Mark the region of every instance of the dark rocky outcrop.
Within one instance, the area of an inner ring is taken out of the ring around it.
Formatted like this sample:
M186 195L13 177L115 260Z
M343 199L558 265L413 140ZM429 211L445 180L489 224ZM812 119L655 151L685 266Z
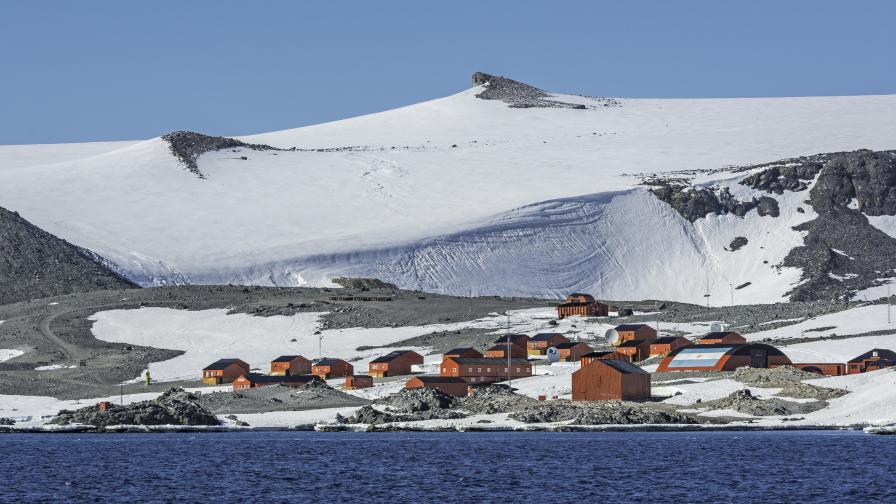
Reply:
M750 201L739 201L731 195L727 187L717 189L706 187L693 187L682 183L657 180L652 180L648 183L654 187L649 190L662 201L666 202L688 221L693 222L710 214L715 213L719 215L733 214L741 218L749 211L760 206L764 207L762 215L778 216L777 202L773 199L769 198L774 204L754 198Z
M849 291L862 289L875 285L878 279L889 275L894 267L893 258L896 253L896 240L871 225L865 215L896 215L896 151L879 151L860 150L855 152L837 153L827 155L810 194L809 202L818 214L818 218L794 228L807 233L802 247L793 248L782 264L801 268L803 272L800 284L789 293L791 300L804 301L843 298ZM813 169L816 163L809 161Z
M538 403L524 410L513 413L508 417L526 423L544 423L569 421L574 425L615 425L638 424L692 424L697 422L690 416L670 411L665 411L647 404L615 401L574 402L566 401L551 401Z
M744 237L739 236L735 237L729 245L728 250L733 252L738 250L744 246L748 244L748 239Z
M398 287L391 283L385 282L376 278L363 278L339 277L332 279L332 282L338 284L344 288L365 290L374 289L383 289L396 290Z
M501 76L496 76L477 71L472 77L473 86L485 85L487 89L476 95L477 98L488 100L500 100L506 103L512 108L557 108L580 109L595 108L580 104L574 104L551 99L550 95L541 89ZM601 98L594 98L603 106L619 106L616 100Z
M4 304L51 296L111 289L137 288L134 284L105 265L104 260L92 252L74 245L40 229L13 212L0 208L0 304Z
M112 425L138 425L153 426L168 425L191 426L214 426L219 425L218 419L199 404L198 396L186 392L180 388L172 388L154 400L144 401L122 406L114 405L102 412L96 404L73 411L63 410L47 423L62 425L81 424L102 428Z
M272 150L282 150L274 147L262 144L250 144L232 138L217 136L211 136L199 133L186 131L176 131L164 135L160 138L168 143L171 153L184 164L187 169L201 178L205 178L204 174L199 170L197 160L203 153L225 149L244 148L261 151Z

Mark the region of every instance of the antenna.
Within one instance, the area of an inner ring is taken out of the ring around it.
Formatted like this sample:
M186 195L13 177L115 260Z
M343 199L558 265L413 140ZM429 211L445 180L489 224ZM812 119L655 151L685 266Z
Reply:
M511 364L511 339L509 334L505 333L506 341L505 348L505 352L507 356L508 387L512 387ZM505 310L505 332L508 328L509 324L509 315Z
M612 327L605 332L604 338L607 344L613 346L618 346L619 342L619 334L617 330Z
M319 360L322 359L322 344L323 334L322 331L318 338L319 346L318 358Z
M559 352L556 347L551 347L547 349L546 354L550 363L554 363L558 362L560 357Z

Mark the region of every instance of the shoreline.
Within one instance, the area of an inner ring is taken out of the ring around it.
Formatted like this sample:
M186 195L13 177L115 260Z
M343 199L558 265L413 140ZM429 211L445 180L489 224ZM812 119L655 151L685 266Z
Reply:
M775 432L798 431L862 431L868 434L879 435L896 435L896 428L889 426L867 426L863 425L829 426L822 425L806 426L760 426L715 424L705 425L680 424L594 425L564 425L488 426L423 426L392 424L371 425L367 424L328 424L320 423L298 425L291 427L244 427L223 425L219 426L154 426L126 425L110 426L103 428L82 425L45 427L28 427L0 426L0 434L72 434L180 433L291 432L315 432L330 433L337 432L360 433L395 432L419 432L423 433L440 432L484 433L489 432L691 432L753 432L762 431Z

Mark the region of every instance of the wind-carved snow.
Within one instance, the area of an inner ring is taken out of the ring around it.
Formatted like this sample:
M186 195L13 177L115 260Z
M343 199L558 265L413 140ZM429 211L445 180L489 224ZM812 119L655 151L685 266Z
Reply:
M798 278L798 272L775 269L787 248L799 243L802 236L788 228L810 214L791 215L797 196L775 196L782 208L780 218L711 216L692 225L681 222L670 210L638 189L636 173L710 169L731 165L747 165L819 152L892 148L892 132L896 127L896 96L686 100L621 100L621 106L590 109L510 109L504 102L475 99L480 87L447 97L377 114L308 127L239 138L295 151L259 151L235 149L205 153L196 161L207 179L201 180L182 168L161 139L112 145L61 148L55 153L42 146L0 150L0 203L45 230L102 255L128 277L144 285L192 283L247 283L265 285L329 285L332 272L379 272L402 285L458 294L481 293L556 296L574 288L627 298L643 296L702 302L708 289L713 305L729 301L730 287L752 282L735 293L737 303L779 300ZM735 236L746 236L750 242L736 253L723 250ZM558 100L579 103L590 99L557 95Z

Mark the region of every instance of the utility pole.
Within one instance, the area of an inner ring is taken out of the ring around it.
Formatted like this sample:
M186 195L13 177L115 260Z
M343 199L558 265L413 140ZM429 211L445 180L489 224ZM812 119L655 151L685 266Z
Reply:
M120 384L120 406L123 406L123 384Z
M731 302L730 304L733 308L734 304L734 288L733 284L729 282L730 291L731 297Z
M319 336L319 347L318 358L319 360L322 359L322 342L323 336L322 332Z
M509 334L505 332L505 339L506 337L505 346L505 350L507 357L508 385L508 387L512 387L511 366L511 339ZM505 331L509 328L509 314L505 313Z

